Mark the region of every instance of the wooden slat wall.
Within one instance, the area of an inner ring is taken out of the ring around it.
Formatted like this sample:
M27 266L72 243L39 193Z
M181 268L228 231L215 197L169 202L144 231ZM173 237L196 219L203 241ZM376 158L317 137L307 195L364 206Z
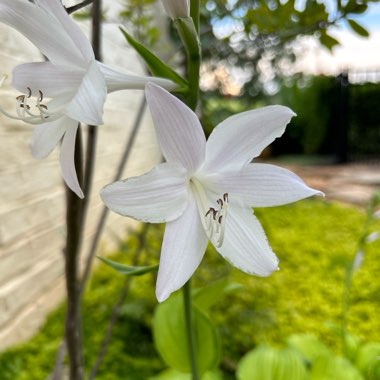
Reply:
M29 150L32 127L23 123L15 122L1 115L0 120L0 350L30 337L42 323L47 313L64 298L63 267L62 252L65 233L65 196L59 166L59 149L55 150L48 158L40 161L33 158ZM93 235L98 216L103 208L98 192L102 187L112 181L117 163L133 124L136 113L143 95L143 91L122 91L110 95L106 103L105 116L105 124L99 128L99 132L94 184L91 199L83 252L85 253ZM128 165L123 177L138 175L147 171L159 161L160 157L150 116L146 114L144 118ZM0 25L0 73L11 73L11 68L20 63L41 60L39 53L26 39L7 27ZM135 72L143 72L138 60L132 51L128 49L116 25L104 25L104 55L108 64L112 59L117 66ZM135 222L111 213L103 238L101 246L110 249L115 242L115 236L123 236L128 225L135 225ZM14 95L6 84L0 92L1 106L7 106L10 111L14 105Z

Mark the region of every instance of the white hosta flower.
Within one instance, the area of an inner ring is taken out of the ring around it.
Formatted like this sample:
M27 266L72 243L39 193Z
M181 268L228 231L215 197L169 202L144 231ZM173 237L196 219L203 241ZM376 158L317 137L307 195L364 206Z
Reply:
M101 196L106 205L115 212L143 221L155 223L167 222L162 248L156 292L159 301L165 300L171 293L184 285L192 275L202 260L209 239L221 255L239 269L252 274L267 276L278 268L278 260L272 251L260 223L253 214L252 207L262 207L282 205L322 193L307 186L299 177L287 170L272 165L251 163L252 158L257 157L266 146L283 133L287 124L294 114L290 109L280 106L271 106L238 114L225 120L214 129L207 142L198 118L186 105L163 89L153 84L147 84L146 95L154 123L158 140L166 162L158 165L145 175L113 183L102 190Z
M182 18L189 17L190 15L190 5L189 0L161 0L167 14L173 21L177 18Z
M12 86L23 94L15 99L16 112L12 114L0 109L7 116L33 124L44 124L36 128L32 144L32 153L39 158L44 158L62 140L61 164L63 176L69 187L81 197L83 197L76 175L73 156L75 137L79 121L88 124L97 125L102 124L103 108L107 92L123 89L142 89L149 80L171 89L175 86L172 82L164 79L145 77L118 71L95 60L94 54L90 43L78 26L67 13L59 0L35 0L34 4L24 0L0 0L0 21L16 29L36 45L49 61L22 64L14 68Z

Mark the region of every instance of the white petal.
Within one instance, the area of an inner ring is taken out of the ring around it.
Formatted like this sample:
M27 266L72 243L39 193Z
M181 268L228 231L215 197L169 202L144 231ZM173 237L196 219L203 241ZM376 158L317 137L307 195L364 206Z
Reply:
M196 203L192 194L191 199L186 210L180 218L166 224L165 233L162 246L159 269L156 288L156 295L159 302L162 302L169 297L171 293L182 287L191 277L199 265L204 255L207 245L208 240L201 223Z
M196 170L200 166L204 159L206 142L203 130L197 117L187 106L178 99L163 89L151 83L146 86L146 97L152 116L157 136L163 155L168 162L179 162L191 172Z
M190 5L189 0L162 0L162 2L166 12L171 19L190 17Z
M94 59L94 55L93 50L89 41L77 24L76 24L68 14L62 5L60 0L38 0L37 2L39 6L47 10L50 14L54 16L56 20L71 39L74 43L80 52L83 58L87 63Z
M206 151L205 170L210 171L215 171L224 168L240 168L249 163L253 158L258 156L264 148L270 144L275 139L283 134L286 126L295 114L288 107L278 106L270 106L241 113L228 118L217 126L211 134L207 142Z
M84 196L79 184L76 172L74 159L75 145L76 136L78 128L78 121L67 118L64 118L66 122L65 125L66 131L62 140L60 160L61 164L61 169L62 175L68 187L81 198L85 197Z
M31 149L32 153L35 158L40 159L45 158L52 151L62 138L65 132L66 118L61 118L53 122L50 122L38 125L35 127L31 144Z
M118 69L111 67L100 62L98 62L99 67L101 71L105 78L108 93L119 90L130 89L144 89L146 84L150 82L158 85L168 90L173 90L178 86L173 82L163 78L159 78L147 76L141 76L125 71L126 70L121 71Z
M220 254L233 265L246 273L253 274L260 276L268 276L274 271L278 269L278 260L276 256L273 252L269 244L264 231L261 225L257 219L253 214L250 208L239 207L234 205L230 205L226 221L224 241L221 247L217 249Z
M21 0L1 0L0 5L0 21L12 27L21 33L40 49L43 54L48 57L51 62L61 65L80 65L83 60L76 46L72 40L67 34L65 30L57 23L55 18L45 10L27 1Z
M241 170L227 171L221 172L205 177L204 181L209 189L218 194L228 193L229 202L244 204L253 207L264 207L284 205L290 203L315 195L323 195L323 193L307 186L300 177L286 169L272 165L266 164L255 164L249 164Z
M12 84L15 89L25 94L28 87L32 90L34 96L39 96L38 90L42 92L44 97L55 97L55 96L67 93L75 93L80 85L85 72L84 70L67 67L53 65L51 62L38 62L34 63L28 63L19 65L14 68L13 73Z
M100 71L96 61L93 61L89 66L87 71L83 78L79 89L66 109L66 114L73 119L92 125L98 125L103 124L103 108L107 93L106 90L106 86L104 78Z
M164 222L173 220L182 215L187 205L188 199L188 195L187 174L185 169L177 164L164 163L156 166L151 171L144 175L137 177L130 178L124 181L117 181L105 187L101 192L101 198L108 208L122 215L131 217L142 221L156 223Z

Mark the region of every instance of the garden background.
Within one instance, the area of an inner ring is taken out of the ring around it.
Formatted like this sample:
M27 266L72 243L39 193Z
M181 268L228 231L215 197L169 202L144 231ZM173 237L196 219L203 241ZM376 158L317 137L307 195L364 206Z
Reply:
M217 47L204 43L205 70L213 74L203 83L202 122L207 131L231 114L267 104L286 104L298 114L282 137L265 152L263 159L292 169L301 174L308 184L326 192L326 199L306 200L293 205L276 208L255 210L281 263L281 270L268 279L250 277L234 270L219 258L210 246L205 260L196 274L194 284L198 289L216 289L215 303L207 306L207 312L215 325L221 340L215 345L221 350L215 356L216 377L234 378L242 357L253 348L266 344L283 349L288 346L298 347L296 333L318 338L336 355L344 355L360 370L354 375L375 380L380 373L379 364L368 372L361 359L368 356L360 351L366 343L380 341L379 299L379 241L365 244L363 263L354 275L349 295L349 312L345 321L345 304L347 300L346 270L358 254L358 243L367 227L369 232L380 231L380 223L375 220L365 227L366 208L379 183L380 114L377 105L380 90L378 73L373 65L360 71L347 67L335 76L290 74L277 62L269 60L273 71L268 78L266 70L256 71L263 63L257 62L245 72L246 57L230 48L224 53L223 46L231 46L231 37L223 37ZM32 335L44 320L46 314L62 301L62 265L60 253L64 231L64 192L58 172L56 155L40 162L30 159L27 147L32 131L26 125L10 123L2 116L1 140L3 144L0 161L2 202L0 208L0 345L3 349ZM168 366L155 347L152 326L157 305L154 295L155 275L127 278L101 263L92 277L86 294L84 330L87 368L94 368L110 316L114 313L117 319L107 355L98 370L98 379L146 379L155 377ZM105 61L144 72L145 68L126 43L117 26L122 21L139 37L156 48L166 61L177 48L177 39L158 3L145 1L140 13L131 14L132 3L107 2L103 32ZM107 103L105 127L100 128L98 165L86 238L90 243L101 208L98 190L113 178L116 159L132 130L143 93L129 93L112 97ZM0 379L45 379L52 373L63 330L64 306L59 306L49 317L39 333L31 339L0 354ZM99 253L112 255L112 259L125 263L154 264L158 262L163 226L142 227L112 214ZM161 159L149 115L145 115L141 124L124 177L143 173ZM40 59L39 54L18 35L1 25L2 62L8 73L14 64L31 58ZM221 22L223 3L208 1L203 16L205 42L211 26ZM285 44L271 47L282 59L289 59ZM342 326L344 322L349 333L350 351L342 340ZM86 10L79 13L84 30L90 29ZM286 26L279 12L272 28ZM326 37L321 42L331 50L335 44ZM182 58L179 53L173 57L180 64ZM265 10L273 18L275 8ZM242 32L234 25L232 35ZM224 63L225 71L213 65ZM244 79L239 92L234 93ZM160 14L160 21L153 17Z

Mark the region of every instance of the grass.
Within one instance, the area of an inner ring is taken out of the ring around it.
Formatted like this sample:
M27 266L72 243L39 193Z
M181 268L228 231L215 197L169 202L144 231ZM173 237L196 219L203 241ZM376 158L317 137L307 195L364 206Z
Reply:
M360 234L365 217L364 212L356 208L317 200L307 200L288 206L256 210L256 214L262 222L272 246L280 259L282 269L267 279L250 276L232 268L210 247L203 262L194 279L195 286L202 286L225 276L244 286L238 291L230 294L212 309L211 316L222 335L224 366L233 368L242 355L259 343L270 342L279 345L292 333L310 332L319 336L338 352L341 348L336 329L341 320L345 264L355 256L357 239ZM97 378L101 380L129 379L134 380L146 379L164 369L165 365L155 351L150 328L152 317L156 303L154 295L154 279L151 274L133 279L128 301L123 304L108 353ZM51 314L42 330L31 340L0 354L0 380L44 380L53 368L56 352L63 332L64 310L63 306ZM377 278L380 271L379 241L368 245L363 266L354 278L349 319L349 331L365 340L380 341L380 320L377 316L380 304L380 283ZM104 334L112 308L125 284L125 278L101 263L92 279L84 301L84 331L86 346L86 364L91 367ZM156 263L158 259L163 229L161 225L149 229L146 248L141 258L141 264ZM138 236L132 235L113 259L128 262L138 248ZM373 228L380 230L377 223Z

